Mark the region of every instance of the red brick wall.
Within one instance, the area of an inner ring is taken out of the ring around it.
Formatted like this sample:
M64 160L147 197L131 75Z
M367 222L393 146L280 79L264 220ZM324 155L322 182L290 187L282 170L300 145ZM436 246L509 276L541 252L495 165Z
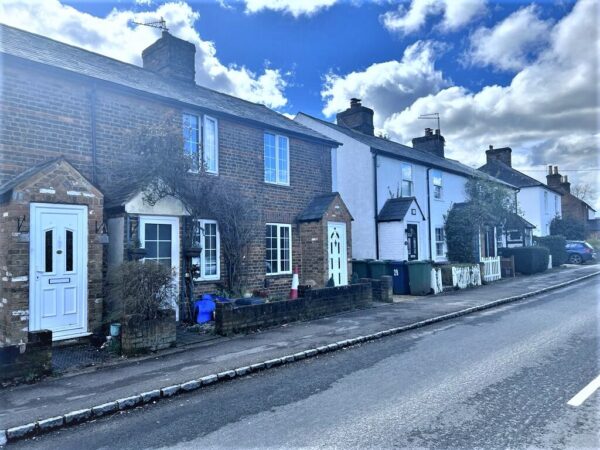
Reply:
M27 332L29 324L29 240L30 202L88 205L88 322L89 332L100 329L102 317L102 246L97 238L96 223L103 223L103 195L93 187L64 161L59 161L33 176L14 189L11 201L0 206L0 268L2 272L2 281L0 285L0 344L18 343L21 339L27 343ZM19 234L17 230L17 217L25 219ZM84 192L90 195L69 195L67 191ZM40 189L45 189L53 187L54 193L40 193Z
M51 157L62 155L89 179L93 178L91 112L92 84L80 78L60 76L52 72L16 66L8 63L3 67L2 104L0 112L0 185L33 165ZM252 198L259 213L258 221L262 224L269 222L292 223L314 196L331 191L330 149L326 146L290 137L290 186L278 186L264 183L263 136L265 129L257 128L213 114L219 121L219 176L240 184L245 193ZM96 121L97 163L96 172L100 188L111 184L115 168L130 163L130 155L126 146L127 138L138 130L153 123L159 124L170 114L181 115L184 109L143 95L129 92L119 88L114 89L101 86L96 91ZM261 226L249 259L248 269L251 275L250 290L262 287L265 279L265 251L264 226ZM279 296L288 295L292 275L269 277L272 294ZM292 231L293 265L301 263L301 252L298 227L294 226ZM211 283L199 288L214 291L215 284ZM194 108L185 108L187 112L195 112ZM226 273L222 265L221 274Z

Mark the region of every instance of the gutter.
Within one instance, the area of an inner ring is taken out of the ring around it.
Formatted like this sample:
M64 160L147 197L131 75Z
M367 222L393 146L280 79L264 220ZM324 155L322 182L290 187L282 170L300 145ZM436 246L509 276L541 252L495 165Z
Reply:
M375 234L375 243L376 247L375 250L376 260L379 260L379 237L377 215L378 217L378 198L377 189L378 185L377 174L377 153L373 151L373 169L374 185L373 183L374 191L374 212Z
M433 262L432 251L432 242L431 237L432 239L431 224L431 208L430 185L430 171L433 169L429 166L426 173L428 175L426 176L427 182L427 209L428 217L427 215L428 227L428 238L429 256L429 260Z
M92 181L95 186L97 183L97 153L96 114L96 110L97 90L96 83L94 82L91 89L90 94L90 117L91 139L92 167Z

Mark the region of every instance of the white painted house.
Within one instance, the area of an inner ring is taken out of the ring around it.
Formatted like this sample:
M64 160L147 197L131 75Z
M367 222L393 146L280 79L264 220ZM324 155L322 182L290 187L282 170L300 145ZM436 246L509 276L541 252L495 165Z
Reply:
M352 99L350 108L337 115L337 125L302 113L297 114L295 120L342 144L337 148L331 150L332 166L332 190L341 193L354 219L352 226L353 258L362 259L431 260L445 263L447 250L444 236L445 215L454 204L466 201L465 186L468 179L474 176L493 178L458 162L444 157L444 138L439 132L426 129L426 135L413 140L413 148L373 135L373 110L361 105L360 100ZM482 252L479 257L491 256Z
M499 148L490 147L486 152L486 164L478 169L518 188L517 201L520 212L524 219L534 226L533 235L538 236L546 236L550 234L550 224L554 218L562 216L561 198L563 194L561 190L547 185L513 168L511 155L513 150L509 147Z

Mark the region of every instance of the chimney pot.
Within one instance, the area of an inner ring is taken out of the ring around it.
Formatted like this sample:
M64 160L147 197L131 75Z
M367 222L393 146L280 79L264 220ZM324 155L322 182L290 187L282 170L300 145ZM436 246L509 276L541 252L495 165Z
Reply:
M489 145L489 150L493 150L493 145Z
M552 175L552 165L548 165L548 175Z
M430 128L425 128L425 136L432 136L433 134L433 130Z
M554 174L558 174L558 166L554 166Z

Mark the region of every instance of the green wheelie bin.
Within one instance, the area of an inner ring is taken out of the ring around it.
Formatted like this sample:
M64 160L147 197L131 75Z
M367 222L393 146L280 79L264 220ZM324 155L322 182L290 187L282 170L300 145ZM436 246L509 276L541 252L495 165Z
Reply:
M410 293L412 295L418 295L420 296L429 294L431 290L431 275L432 263L429 261L408 261L408 273Z

